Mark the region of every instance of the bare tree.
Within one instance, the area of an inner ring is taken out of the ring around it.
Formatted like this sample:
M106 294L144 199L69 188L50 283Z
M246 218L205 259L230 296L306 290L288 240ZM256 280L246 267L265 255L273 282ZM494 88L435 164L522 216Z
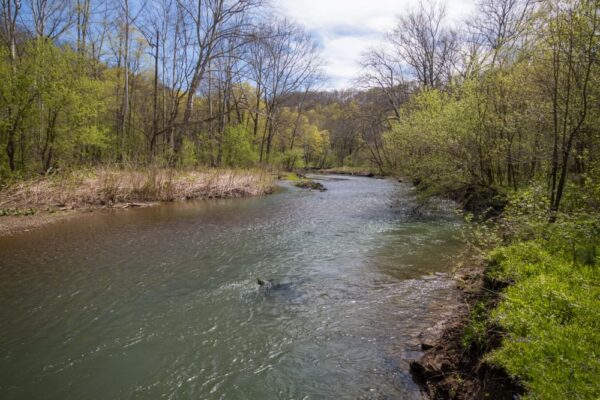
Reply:
M29 0L28 4L30 13L33 20L33 33L38 38L46 38L54 41L67 31L72 25L74 21L74 8L71 0Z
M185 0L176 0L183 11L186 21L192 28L193 57L188 60L192 62L192 68L187 84L185 108L182 122L183 128L187 133L191 132L189 127L192 117L194 99L198 90L206 75L210 61L216 57L215 51L218 47L219 42L235 35L240 35L247 26L243 18L262 4L262 0L209 0L205 1ZM174 153L178 153L181 147L183 136L181 131L175 140L173 149Z
M17 57L17 22L21 9L21 0L1 0L0 4L2 17L2 26L1 35L2 39L9 51L11 64L13 65L13 69L16 68L15 64Z
M259 122L259 118L261 114L261 103L264 90L265 80L265 64L267 60L268 52L268 47L264 45L264 41L268 38L270 29L267 24L260 24L250 36L250 40L248 44L245 48L246 51L245 58L248 65L248 70L247 74L249 78L255 85L254 93L255 95L251 114L253 122L253 134L256 139L258 134Z
M402 60L396 58L390 54L390 52L383 49L371 49L362 57L362 72L358 82L368 88L378 88L383 92L396 118L400 119L400 108L401 104L407 101L409 94L408 85L404 78L404 72L402 66Z
M433 3L427 3L421 2L417 10L413 10L406 15L399 17L397 27L387 38L388 42L393 46L397 58L409 66L409 71L422 86L429 88L438 87L449 80L457 51L457 34L444 26L446 12L444 6Z
M520 42L526 41L526 31L531 25L531 15L533 11L533 0L480 0L478 3L478 12L476 17L467 22L468 29L472 34L472 39L486 49L487 53L481 55L486 57L491 66L495 66L499 58L509 58L514 55L514 47Z
M85 54L87 42L87 38L89 33L89 29L91 13L91 6L92 0L77 0L76 5L76 19L77 41L77 49L78 53L82 55Z
M320 65L316 44L310 35L301 28L287 20L284 19L276 22L273 26L266 27L259 33L261 42L265 48L264 56L261 73L255 72L255 76L260 75L262 83L261 85L265 109L266 121L265 127L260 144L260 161L269 160L273 139L277 129L277 115L280 99L291 93L305 89L307 85L311 85L318 76Z

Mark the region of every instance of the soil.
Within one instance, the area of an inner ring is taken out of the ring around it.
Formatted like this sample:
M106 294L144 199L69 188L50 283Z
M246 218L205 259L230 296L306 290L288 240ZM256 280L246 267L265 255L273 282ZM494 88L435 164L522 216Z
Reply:
M512 400L520 397L524 392L524 388L507 374L504 370L485 361L484 354L500 346L502 334L498 327L490 328L486 334L485 343L482 347L473 346L464 349L462 338L469 319L469 311L478 302L485 298L489 308L495 307L499 297L490 288L496 284L485 279L484 268L479 267L461 271L457 277L458 287L464 300L461 306L457 307L449 317L428 331L421 334L421 348L424 352L422 359L411 362L410 367L414 380L420 385L426 398L435 400L442 399L473 400L477 399L498 400Z

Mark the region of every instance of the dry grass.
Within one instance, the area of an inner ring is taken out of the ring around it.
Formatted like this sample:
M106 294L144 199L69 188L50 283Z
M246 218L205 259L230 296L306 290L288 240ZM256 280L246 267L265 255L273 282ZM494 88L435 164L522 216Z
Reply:
M181 170L150 168L143 170L107 168L100 168L92 170L79 171L52 177L46 177L14 184L0 192L0 209L14 208L19 209L33 208L45 210L56 208L63 209L110 207L120 204L139 202L173 201L179 199L255 196L270 193L272 189L272 179L269 173L259 170Z

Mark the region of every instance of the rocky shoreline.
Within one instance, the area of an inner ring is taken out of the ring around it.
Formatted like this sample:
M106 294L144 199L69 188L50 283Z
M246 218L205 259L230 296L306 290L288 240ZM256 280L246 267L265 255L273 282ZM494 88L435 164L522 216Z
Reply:
M453 310L449 317L443 320L419 336L420 346L424 353L421 359L410 362L410 370L414 380L420 385L426 398L434 400L445 400L449 399L464 400L486 399L495 400L513 400L524 393L524 388L500 368L485 361L485 354L501 345L502 332L498 328L487 330L484 342L480 345L470 345L466 348L464 342L465 332L471 319L471 312L477 303L485 299L489 308L495 307L499 298L497 293L499 283L486 278L484 264L474 268L463 269L456 274L457 287L461 295L461 304Z

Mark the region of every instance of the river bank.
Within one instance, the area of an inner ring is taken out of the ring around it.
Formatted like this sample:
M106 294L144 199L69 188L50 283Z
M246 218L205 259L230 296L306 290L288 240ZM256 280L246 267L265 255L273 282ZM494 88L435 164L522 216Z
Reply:
M429 399L488 399L509 400L522 397L546 399L563 398L596 399L600 393L600 385L597 379L600 361L596 355L600 340L597 321L600 317L600 298L597 283L599 278L597 253L599 217L595 210L577 214L559 213L555 222L548 222L546 203L538 199L535 192L525 192L508 200L500 218L489 224L477 224L481 231L473 236L473 242L487 241L476 259L465 257L457 270L457 285L462 295L464 304L422 338L421 347L425 352L421 358L411 363L411 373Z
M179 200L218 198L232 198L264 195L273 192L273 178L269 172L262 170L227 170L223 169L205 170L184 170L149 168L145 170L106 168L74 171L69 173L18 182L7 187L0 191L0 236L12 234L56 222L74 218L95 210L104 209L122 209L153 206L161 203Z
M524 393L524 389L517 381L510 377L506 370L487 361L485 355L501 346L503 332L496 326L484 332L477 332L483 335L472 344L470 336L474 317L486 318L499 303L501 296L499 290L503 285L487 276L488 261L486 257L486 252L476 247L471 246L470 251L465 252L455 266L454 278L460 305L449 307L450 311L446 314L433 326L419 335L420 345L423 355L409 364L413 378L421 387L425 397L435 400L455 399L460 400L492 399L497 400L511 400ZM499 193L488 188L467 185L451 190L433 191L436 195L456 202L460 209L467 215L471 215L478 221L496 220L502 213L506 205L506 201ZM419 179L408 179L426 197L431 196L428 185ZM496 244L487 243L486 248ZM481 308L481 304L485 304L485 308Z
M352 167L332 167L334 168L318 169L308 171L314 173L334 175L343 175L365 177L382 177L381 172L378 171L372 168Z
M460 306L454 307L447 318L439 321L434 327L420 335L421 349L424 353L420 359L411 362L410 367L412 376L421 387L426 398L433 400L474 400L478 399L513 400L524 393L524 388L518 381L510 377L506 370L486 360L486 354L500 347L503 331L497 327L485 331L477 343L468 343L474 317L488 315L498 304L500 297L497 291L498 282L486 279L486 268L483 260L470 267L460 267L455 274L455 278L461 301ZM479 305L486 303L485 309L481 309Z

